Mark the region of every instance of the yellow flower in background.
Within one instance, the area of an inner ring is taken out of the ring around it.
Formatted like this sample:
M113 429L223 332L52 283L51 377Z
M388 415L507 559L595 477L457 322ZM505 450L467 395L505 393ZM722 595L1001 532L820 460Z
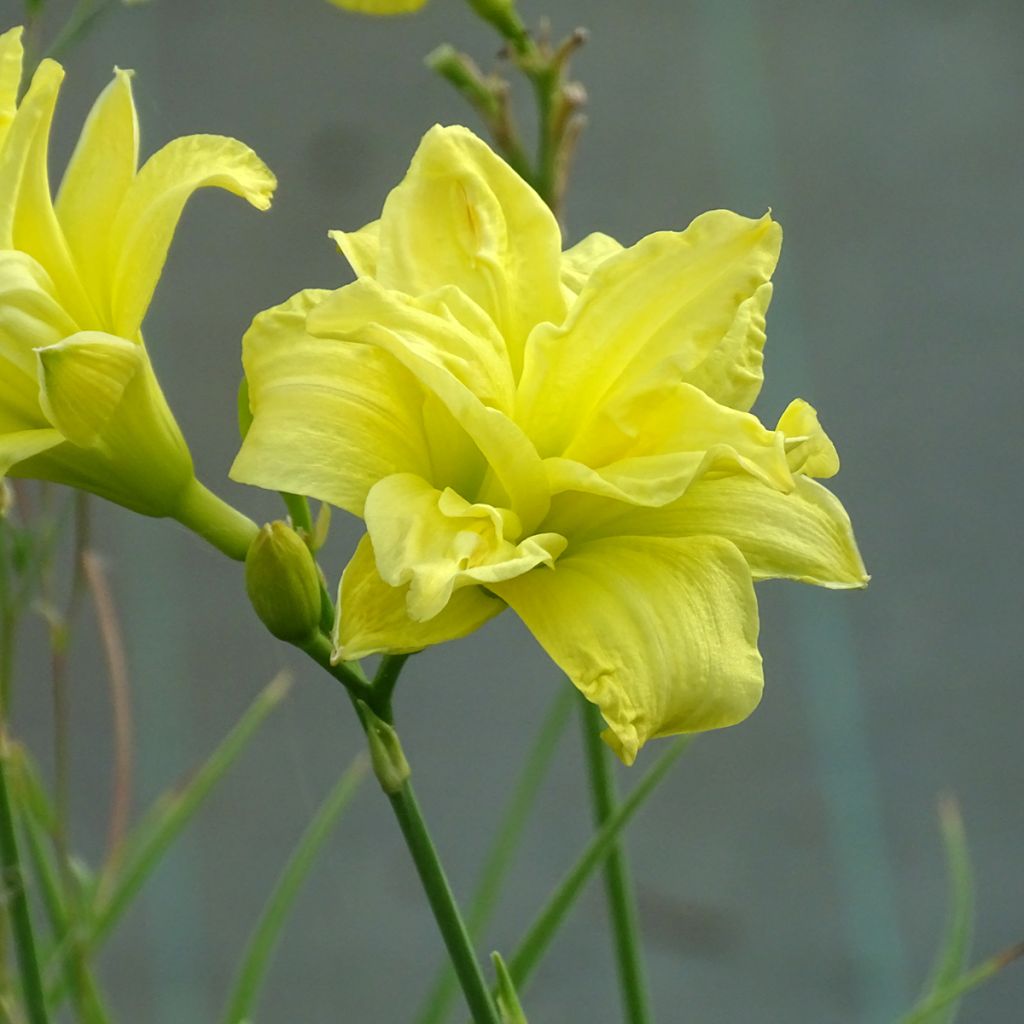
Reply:
M370 15L389 15L409 13L413 12L424 6L426 0L327 0L333 5L342 9Z
M149 515L173 515L194 475L190 455L153 372L140 331L185 202L198 187L217 186L240 195L260 210L268 207L276 180L254 153L236 140L206 134L180 138L165 146L138 169L138 127L129 71L118 71L89 114L54 202L46 170L49 136L63 69L50 59L42 61L20 106L16 102L22 67L21 28L0 35L0 474L53 480L80 487Z
M367 530L342 578L336 640L339 657L406 652L465 635L510 605L575 685L599 707L609 727L604 737L627 764L651 737L723 727L743 719L757 705L763 684L753 580L781 576L830 587L859 587L868 579L841 503L813 478L834 475L839 462L810 405L795 400L773 431L748 412L761 388L765 316L782 233L768 215L754 221L723 210L702 215L683 232L658 232L625 249L605 235L592 235L563 254L558 224L537 194L466 128L434 128L425 137L403 182L389 194L379 221L335 238L357 274L357 282L335 291L307 291L257 316L243 343L253 422L231 474L240 481L315 496L365 519Z

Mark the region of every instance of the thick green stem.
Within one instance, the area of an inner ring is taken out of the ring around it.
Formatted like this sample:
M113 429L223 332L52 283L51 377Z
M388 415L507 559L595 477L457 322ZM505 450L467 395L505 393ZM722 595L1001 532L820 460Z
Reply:
M650 1024L652 1018L642 959L642 952L635 901L622 841L617 840L608 854L603 869L605 886L612 926L623 1006L626 1024ZM602 725L600 713L595 705L583 700L581 704L581 721L595 827L601 828L615 812L618 802L614 777L608 759L608 752L599 736Z
M9 750L5 724L0 721L0 860L3 870L3 895L15 943L29 1024L48 1024L48 1017L25 882L20 860L14 821L14 813L8 785Z
M258 527L254 522L221 499L196 480L192 480L182 493L181 500L172 517L202 537L227 556L238 561L244 561L250 545L258 533Z
M436 921L458 977L475 1024L500 1024L500 1018L477 959L467 930L408 779L398 792L388 796L425 891Z

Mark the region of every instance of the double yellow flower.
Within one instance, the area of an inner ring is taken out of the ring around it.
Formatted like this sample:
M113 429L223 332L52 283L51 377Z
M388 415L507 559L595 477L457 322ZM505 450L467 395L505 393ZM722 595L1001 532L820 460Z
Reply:
M342 578L336 641L339 658L406 652L467 634L510 606L609 724L606 739L627 764L651 737L727 726L755 708L763 685L753 580L781 576L830 587L861 587L867 579L843 506L813 478L834 475L839 462L810 405L795 400L773 431L749 413L761 385L765 319L782 233L768 215L755 221L722 210L702 215L683 232L659 232L628 248L599 233L562 253L559 225L534 191L468 129L435 127L425 137L404 180L387 198L380 221L334 237L357 274L357 282L335 291L306 291L257 317L243 343L253 422L231 474L240 481L317 497L365 519L367 530Z
M0 478L6 474L54 480L87 490L149 515L178 515L194 480L190 454L156 380L140 331L183 207L196 188L215 185L239 195L261 210L269 206L276 179L250 149L233 139L202 134L173 140L138 169L138 126L129 72L119 70L90 112L56 197L53 201L47 171L48 139L64 69L50 59L42 61L22 102L17 104L23 57L20 27L0 35Z

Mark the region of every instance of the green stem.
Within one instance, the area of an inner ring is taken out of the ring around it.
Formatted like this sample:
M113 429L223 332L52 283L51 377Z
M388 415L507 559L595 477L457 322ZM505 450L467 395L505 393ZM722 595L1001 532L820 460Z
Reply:
M403 667L410 655L384 655L373 680L373 690L374 708L377 714L390 724L393 718L391 706L393 692Z
M500 1024L498 1013L472 946L468 931L459 912L455 899L410 784L407 779L399 791L388 796L459 980L475 1024Z
M193 479L183 491L177 510L173 514L173 518L203 538L227 556L238 561L244 561L250 545L258 532L256 524L210 491L197 480Z
M309 503L306 497L286 492L280 492L293 526L299 532L304 532L312 540L314 529Z
M605 886L612 926L625 1021L629 1024L650 1024L652 1017L643 965L636 906L623 845L621 838L612 847L606 858L603 870ZM602 827L615 812L618 802L615 781L608 758L608 752L599 735L603 722L596 706L582 698L581 703L581 721L594 820L597 828Z
M29 1024L49 1024L24 876L21 867L14 821L14 814L8 783L9 748L4 724L0 726L0 767L0 859L3 869L4 897L15 941Z

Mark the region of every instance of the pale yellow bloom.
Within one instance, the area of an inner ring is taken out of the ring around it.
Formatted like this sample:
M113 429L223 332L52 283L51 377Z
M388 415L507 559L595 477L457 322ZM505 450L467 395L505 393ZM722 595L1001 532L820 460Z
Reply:
M233 139L204 135L176 138L138 168L138 128L129 72L118 70L88 116L54 202L46 170L49 134L64 69L50 59L42 61L20 106L16 102L22 62L21 29L0 35L0 474L48 479L80 487L150 515L175 515L183 493L194 478L191 457L154 374L140 331L183 207L197 187L216 185L242 196L259 209L267 208L276 181L250 149Z
M627 763L651 737L727 726L744 718L757 704L763 687L753 580L784 576L829 587L862 587L867 577L840 501L812 478L834 475L839 462L811 407L798 399L771 430L749 412L761 386L765 317L782 233L768 215L754 221L722 210L700 216L683 232L657 232L626 249L605 235L592 235L563 254L558 224L538 196L481 141L464 128L433 128L424 139L404 180L388 197L380 219L357 232L333 234L357 274L357 282L333 292L307 291L257 317L243 343L253 422L232 472L237 480L318 497L365 519L367 532L342 578L336 638L340 658L412 650L466 634L510 605L608 723L607 740Z

